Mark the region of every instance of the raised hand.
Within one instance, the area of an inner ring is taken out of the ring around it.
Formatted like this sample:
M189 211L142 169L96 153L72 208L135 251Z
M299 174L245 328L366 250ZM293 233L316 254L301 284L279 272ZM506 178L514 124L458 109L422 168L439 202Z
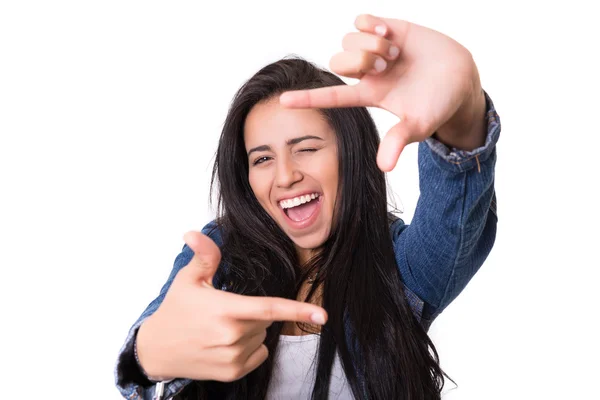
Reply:
M438 32L406 21L362 15L354 21L358 32L347 33L342 42L344 51L333 56L330 62L330 69L339 75L361 79L356 85L345 85L308 90L285 92L280 97L281 104L291 108L324 108L360 106L377 107L390 111L400 118L400 122L389 130L382 141L377 158L378 166L385 172L394 168L402 150L407 144L424 140L435 133L440 140L449 146L467 150L471 150L484 144L484 124L485 102L477 69L469 51L452 39Z
M268 357L268 351L264 343L267 328L275 321L292 321L323 325L328 316L322 307L287 299L238 295L214 289L211 283L221 258L219 249L210 238L197 232L189 232L184 237L185 241L195 254L190 263L179 271L159 308L140 327L137 338L138 354L142 368L152 377L163 379L184 378L199 380L214 380L226 382L239 379L259 366Z

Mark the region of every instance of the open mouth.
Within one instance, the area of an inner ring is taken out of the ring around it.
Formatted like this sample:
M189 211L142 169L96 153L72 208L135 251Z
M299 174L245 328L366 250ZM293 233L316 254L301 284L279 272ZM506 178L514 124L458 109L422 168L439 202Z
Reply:
M301 196L291 199L284 200L280 202L280 206L283 210L284 213L291 222L300 223L307 221L317 213L321 202L321 195L317 193L310 194Z

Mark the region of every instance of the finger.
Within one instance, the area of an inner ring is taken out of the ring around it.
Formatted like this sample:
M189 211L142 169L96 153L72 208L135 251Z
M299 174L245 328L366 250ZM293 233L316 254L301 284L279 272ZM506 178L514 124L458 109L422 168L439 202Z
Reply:
M368 98L362 97L359 90L355 86L342 85L337 86L333 86L307 90L290 91L283 93L280 97L280 104L285 107L294 108L332 108L345 107L372 106L371 102Z
M231 382L242 378L262 364L267 358L269 353L267 348L264 344L260 344L243 362L240 354L230 347L226 348L214 348L204 353L203 358L204 363L212 365L210 369L204 372L209 379L225 382Z
M390 32L390 30L386 23L382 19L372 15L368 14L361 14L356 18L355 23L355 27L360 31L375 34L381 37L386 37Z
M401 121L401 122L392 127L384 137L380 145L377 156L377 163L380 169L385 172L388 172L394 169L401 154L405 146L412 142L410 132L408 129L406 122Z
M274 321L250 320L241 320L236 317L236 323L239 324L240 328L243 333L243 337L240 340L242 341L248 338L260 333L264 331L271 326Z
M351 32L345 36L342 42L342 46L344 50L353 52L358 51L362 51L376 54L389 60L394 60L399 54L399 49L395 44L388 40L379 36L370 33L358 32Z
M267 358L269 353L267 347L263 344L261 344L248 358L243 368L244 372L244 375L252 371L262 364Z
M262 330L261 332L249 337L245 337L231 345L224 345L212 347L205 350L204 354L206 359L211 359L220 364L229 365L236 365L243 366L254 352L262 345L266 338L266 330Z
M330 61L330 66L331 70L339 75L355 78L361 78L365 74L378 74L382 72L386 69L388 62L381 57L375 54L365 51L357 50L355 51L344 51L333 56Z
M189 231L184 236L184 241L194 253L194 255L188 264L182 271L188 278L212 287L212 280L221 260L221 255L219 247L207 236L199 232Z
M253 353L263 344L266 338L266 330L262 329L260 332L249 338L243 343L243 349L241 353L240 359L244 361L244 365Z
M229 317L242 320L268 321L287 321L302 322L321 325L325 324L327 317L326 311L321 307L311 304L282 298L245 296L237 295L237 297L243 297L243 301L230 301L225 305L227 314Z

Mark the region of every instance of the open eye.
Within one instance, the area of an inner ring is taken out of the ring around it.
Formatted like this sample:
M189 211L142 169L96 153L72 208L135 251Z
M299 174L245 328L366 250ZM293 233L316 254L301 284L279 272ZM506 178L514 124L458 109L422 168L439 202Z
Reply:
M267 161L272 158L267 156L263 156L256 159L253 163L254 166L261 164Z

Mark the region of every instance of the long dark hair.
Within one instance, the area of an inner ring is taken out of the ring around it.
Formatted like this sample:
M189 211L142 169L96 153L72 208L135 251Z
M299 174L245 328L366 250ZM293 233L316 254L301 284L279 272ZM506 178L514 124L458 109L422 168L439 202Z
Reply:
M254 105L272 98L287 90L306 89L344 84L340 78L298 57L288 57L264 67L242 86L233 100L223 128L216 156L211 184L211 192L218 185L218 224L223 236L223 283L231 292L259 296L273 296L296 299L302 281L314 270L318 276L307 298L309 302L320 284L323 289L322 305L330 317L321 332L315 383L312 394L314 400L327 399L332 365L337 350L355 399L440 399L443 382L443 374L434 345L414 315L405 297L399 271L395 260L389 229L393 216L388 212L385 175L376 165L379 137L375 124L365 107L320 110L336 133L339 163L339 184L336 208L331 234L315 257L305 265L300 265L293 243L261 206L255 197L248 180L249 167L244 143L243 128L246 117ZM277 322L268 329L265 343L269 350L269 357L263 364L243 378L232 383L212 382L196 382L188 392L192 398L262 399L266 396L279 337L283 323Z

